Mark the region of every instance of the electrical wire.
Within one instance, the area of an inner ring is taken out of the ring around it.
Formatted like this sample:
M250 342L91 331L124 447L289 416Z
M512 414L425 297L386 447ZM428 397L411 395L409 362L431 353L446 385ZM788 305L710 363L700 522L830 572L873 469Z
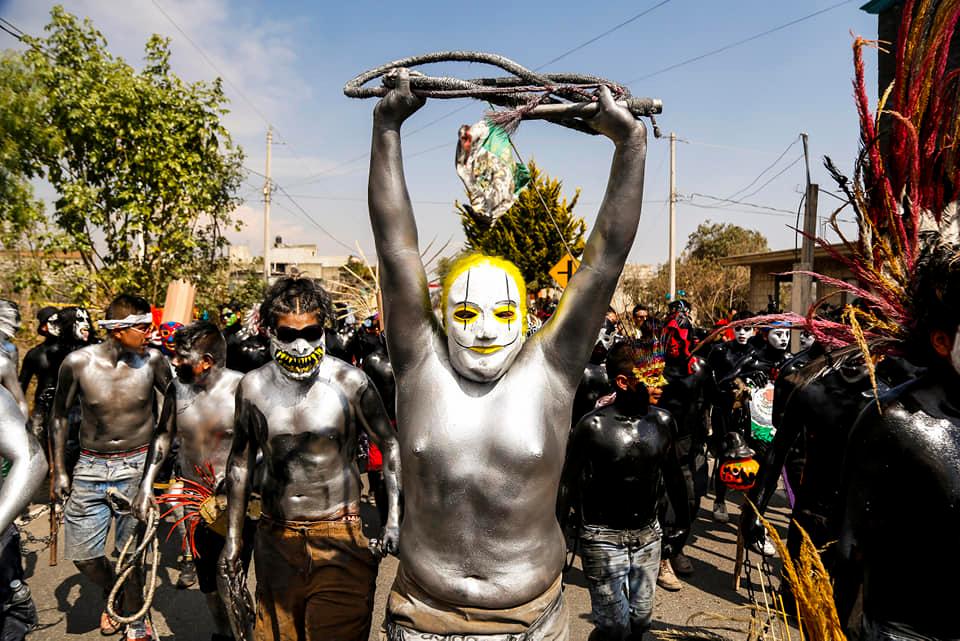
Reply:
M781 176L798 163L805 157L801 154L792 162L756 189L748 194L741 196L742 199L750 198L761 191Z
M735 199L736 197L752 187L769 171L773 169L780 161L797 143L800 139L798 136L789 144L777 158L776 160L765 168L746 186L728 196L727 199Z
M688 198L693 198L700 197L720 202L747 206L758 209L762 209L785 214L793 215L793 211L749 202L742 200L736 200L728 198L723 198L697 192L694 192L688 195Z
M822 9L780 25L693 57L630 80L625 83L629 85L693 63L712 56L729 50L790 27L850 3L855 0L841 0L841 1Z
M284 187L275 183L276 190L287 198L299 211L302 215L316 227L339 245L345 248L352 253L356 249L342 241L331 232L318 222L300 205L298 201L291 197Z
M22 42L24 37L28 34L8 20L0 17L0 29Z

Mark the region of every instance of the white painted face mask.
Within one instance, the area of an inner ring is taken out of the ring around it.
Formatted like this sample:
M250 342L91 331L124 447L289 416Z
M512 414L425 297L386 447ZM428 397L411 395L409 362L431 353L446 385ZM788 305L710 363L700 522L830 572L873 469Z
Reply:
M769 345L775 349L780 350L785 350L789 347L790 339L790 329L784 328L776 328L768 330L767 340Z
M460 375L477 382L490 382L499 379L511 365L521 349L525 337L524 326L525 322L520 313L520 291L514 279L503 269L489 265L480 264L466 270L453 281L448 291L444 319L451 365Z
M799 345L802 350L806 350L813 346L816 340L813 334L805 330L801 332L799 341Z
M741 345L746 345L751 337L754 335L754 329L749 327L738 327L734 329L735 341Z

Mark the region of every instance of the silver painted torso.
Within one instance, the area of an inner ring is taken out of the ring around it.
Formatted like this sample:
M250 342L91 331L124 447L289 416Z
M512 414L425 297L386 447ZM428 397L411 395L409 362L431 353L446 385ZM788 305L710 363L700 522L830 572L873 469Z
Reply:
M397 374L398 420L405 504L402 526L400 557L408 574L429 593L451 603L502 609L530 601L548 589L563 568L564 540L555 515L556 492L564 460L573 394L551 371L536 340L528 342L501 380L486 384L473 383L456 374L448 362L444 337L436 336L424 361Z
M264 478L261 492L264 513L276 519L311 521L359 510L360 484L356 458L357 440L356 403L369 382L362 372L333 357L325 356L315 377L305 381L295 381L284 375L273 361L245 375L241 383L243 399L253 417L253 429L263 452Z
M167 373L169 368L164 357L154 350L148 350L142 355L127 351L118 351L109 340L103 343L82 348L71 353L61 367L69 367L76 382L81 402L82 420L80 428L80 443L83 448L99 452L113 452L129 450L144 446L150 442L156 418L158 373L161 368Z
M237 387L244 374L231 370L218 368L215 372L216 380L204 387L185 385L174 378L176 397L176 433L179 440L178 462L181 476L198 482L201 478L196 471L197 466L205 470L208 464L212 466L217 482L223 479L230 450L236 415L235 399Z

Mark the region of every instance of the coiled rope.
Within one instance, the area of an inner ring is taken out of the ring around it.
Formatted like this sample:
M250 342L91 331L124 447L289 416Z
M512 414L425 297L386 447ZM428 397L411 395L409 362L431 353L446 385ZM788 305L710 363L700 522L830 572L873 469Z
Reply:
M108 596L106 607L108 614L116 621L122 624L128 624L142 619L150 610L156 591L159 562L159 546L157 542L157 535L159 516L157 506L151 506L145 526L138 526L124 544L115 567L115 582ZM131 615L120 615L115 607L115 603L125 584L133 573L145 565L149 551L150 557L150 569L145 578L145 588L143 596L143 604L137 612ZM119 499L128 500L120 495L113 498Z
M662 102L658 99L633 97L624 85L596 76L568 73L539 74L505 57L489 53L465 51L445 51L401 58L364 72L347 82L343 90L345 95L352 98L382 97L396 86L395 76L390 73L398 69L445 62L466 62L490 65L506 71L512 76L465 80L452 77L432 77L415 72L410 75L411 93L426 98L452 99L457 98L477 98L506 109L490 114L497 124L510 128L525 118L538 118L591 134L597 134L584 118L596 112L596 108L584 108L597 101L595 90L602 86L609 87L615 99L622 102L637 117L649 117L656 136L661 137L654 116L662 112ZM378 78L383 78L381 86L363 86Z

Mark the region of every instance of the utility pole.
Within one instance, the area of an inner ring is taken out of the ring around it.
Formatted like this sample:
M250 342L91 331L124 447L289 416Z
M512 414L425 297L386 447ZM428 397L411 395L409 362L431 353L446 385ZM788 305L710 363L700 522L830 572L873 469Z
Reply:
M670 175L669 179L670 183L669 200L669 295L671 303L675 298L676 294L676 251L675 246L676 224L676 134L671 131L670 138Z
M801 245L799 260L795 265L795 271L812 272L814 268L814 238L817 232L819 186L810 182L808 142L807 133L801 133L807 170L804 215L802 230L804 234ZM791 306L794 313L806 316L813 301L813 284L811 276L804 274L794 274L791 296ZM799 350L799 332L793 332L791 349L795 352Z
M264 198L264 247L263 254L265 283L269 288L271 275L270 252L270 211L272 184L271 183L271 163L272 133L272 127L268 127L266 138L266 156L265 181L263 190Z

